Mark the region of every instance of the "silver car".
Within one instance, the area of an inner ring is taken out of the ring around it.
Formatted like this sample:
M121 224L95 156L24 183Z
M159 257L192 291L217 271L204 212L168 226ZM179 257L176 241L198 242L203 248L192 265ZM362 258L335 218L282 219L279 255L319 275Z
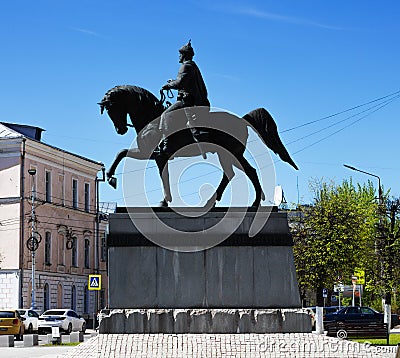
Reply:
M74 311L70 309L51 309L44 312L39 318L39 322L38 329L39 333L46 332L51 332L52 327L59 327L60 331L64 331L65 333L69 334L73 331L80 331L84 333L86 329L86 321L79 315Z
M31 334L38 331L38 327L39 315L37 312L31 309L19 309L17 310L21 317L24 318L25 333Z

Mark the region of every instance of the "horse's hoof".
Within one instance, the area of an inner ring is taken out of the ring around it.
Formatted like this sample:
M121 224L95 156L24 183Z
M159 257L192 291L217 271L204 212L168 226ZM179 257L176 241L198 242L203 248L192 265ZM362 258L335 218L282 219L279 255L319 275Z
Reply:
M216 196L216 194L214 194L206 203L204 206L205 209L210 209L216 206L217 201Z
M113 187L115 190L117 187L117 178L113 177L110 177L108 180L109 185Z
M158 207L162 208L164 207L168 207L168 203L164 198L158 205Z
M256 208L260 207L261 205L261 201L260 199L256 199L251 206L251 207Z

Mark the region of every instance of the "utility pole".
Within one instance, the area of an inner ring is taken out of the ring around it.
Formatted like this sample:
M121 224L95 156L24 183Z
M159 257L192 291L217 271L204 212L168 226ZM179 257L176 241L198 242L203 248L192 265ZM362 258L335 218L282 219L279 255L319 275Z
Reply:
M96 226L95 235L95 274L99 274L100 272L99 248L100 247L99 242L100 217L99 202L99 182L105 182L105 169L103 165L102 170L102 178L100 179L96 176L95 180L96 188L96 217L95 222ZM97 315L98 310L99 312L99 294L97 290L95 292L95 303L93 319L93 328L95 328L95 322Z
M355 167L344 164L345 167L351 170L360 172L374 177L378 179L378 212L379 216L378 231L379 235L376 241L376 249L378 257L380 262L381 268L381 276L382 284L384 291L383 299L384 303L384 322L388 324L388 329L390 332L391 320L391 297L389 277L387 277L388 269L385 265L387 265L386 254L387 240L386 233L384 225L384 220L386 212L385 208L385 204L383 198L383 194L381 184L380 177L374 174L355 168Z
M36 233L35 226L36 222L35 209L35 181L36 169L33 168L28 170L28 172L31 176L32 180L31 205L31 235L27 242L27 246L31 253L32 260L31 273L31 280L32 284L31 291L31 307L34 311L36 309L35 294L35 253L38 247L39 243L38 239L36 237Z

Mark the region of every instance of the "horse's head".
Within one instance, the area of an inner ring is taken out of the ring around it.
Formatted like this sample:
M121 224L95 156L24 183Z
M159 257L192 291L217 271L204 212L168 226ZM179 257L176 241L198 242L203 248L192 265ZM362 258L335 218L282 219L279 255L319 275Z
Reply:
M105 108L107 112L114 125L115 129L118 134L123 135L128 131L127 120L127 111L124 109L122 104L117 101L113 98L107 93L99 103L100 107L101 114L103 114Z

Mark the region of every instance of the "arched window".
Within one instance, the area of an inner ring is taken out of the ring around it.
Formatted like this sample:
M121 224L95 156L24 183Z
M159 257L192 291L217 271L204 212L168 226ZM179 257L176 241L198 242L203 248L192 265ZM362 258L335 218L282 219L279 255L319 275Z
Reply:
M58 308L62 308L63 306L63 289L61 283L59 283L57 289L57 306Z
M71 289L71 309L75 311L76 311L76 302L77 304L76 295L76 288L74 284Z
M84 245L84 267L86 268L90 268L90 240L87 238L85 238Z
M43 303L44 309L45 311L49 309L50 309L50 290L49 285L47 282L44 286L44 290Z
M90 290L89 292L87 284L84 288L84 303L83 312L85 313L89 313L90 301Z

